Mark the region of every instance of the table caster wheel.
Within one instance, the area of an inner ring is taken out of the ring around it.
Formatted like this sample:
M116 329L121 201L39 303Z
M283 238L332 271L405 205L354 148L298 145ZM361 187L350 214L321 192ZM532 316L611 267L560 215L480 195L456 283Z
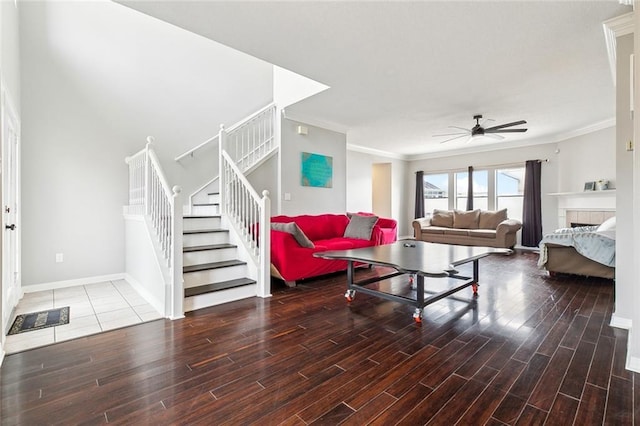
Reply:
M478 287L479 287L477 283L476 283L472 284L472 286L473 294L476 295L478 294Z
M349 304L351 302L354 300L355 296L355 290L347 290L344 296Z
M418 308L416 308L414 312L413 317L414 321L418 324L421 324L422 320L422 310Z

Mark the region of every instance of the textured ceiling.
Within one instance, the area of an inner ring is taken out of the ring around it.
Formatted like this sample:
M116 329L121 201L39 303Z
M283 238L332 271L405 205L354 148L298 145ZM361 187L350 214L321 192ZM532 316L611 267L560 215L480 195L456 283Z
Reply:
M632 10L613 1L506 1L340 2L225 2L119 1L126 5L330 86L328 90L287 108L288 116L346 131L348 144L408 157L435 155L440 151L497 148L496 143L512 146L553 141L583 129L611 125L615 116L615 89L610 72L602 26L603 21ZM502 142L479 140L466 145L465 138L444 144L432 135L448 132L448 126L471 127L476 113L495 120L492 125L523 119L527 120L528 133L510 135Z

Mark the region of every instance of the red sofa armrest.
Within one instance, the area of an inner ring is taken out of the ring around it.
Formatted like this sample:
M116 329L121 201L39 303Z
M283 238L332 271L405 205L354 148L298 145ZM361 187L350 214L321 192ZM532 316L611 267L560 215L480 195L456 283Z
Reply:
M373 228L372 231L370 241L371 241L373 245L379 245L383 244L384 235L382 230L380 226L376 223Z

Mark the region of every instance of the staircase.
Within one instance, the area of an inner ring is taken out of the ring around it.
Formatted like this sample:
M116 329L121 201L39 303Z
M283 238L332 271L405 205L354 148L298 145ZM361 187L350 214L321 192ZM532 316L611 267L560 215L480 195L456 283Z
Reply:
M191 215L183 215L183 256L184 308L185 312L244 298L256 296L256 281L248 277L247 262L239 259L238 246L230 243L229 229L223 228L220 212L220 196L218 192L206 192L207 199L203 201L193 201L191 208Z
M270 224L271 206L268 191L256 192L246 176L279 151L279 111L273 103L226 129L222 125L218 135L177 157L176 161L191 157L202 147L218 142L218 175L189 196L188 215L182 212L181 186L170 186L152 146L153 138L149 138L145 148L125 160L129 167L129 201L123 210L130 224L125 227L127 250L126 275L136 281L160 307L164 305L165 316L174 319L183 317L185 312L245 298L270 296ZM216 172L214 162L212 172Z

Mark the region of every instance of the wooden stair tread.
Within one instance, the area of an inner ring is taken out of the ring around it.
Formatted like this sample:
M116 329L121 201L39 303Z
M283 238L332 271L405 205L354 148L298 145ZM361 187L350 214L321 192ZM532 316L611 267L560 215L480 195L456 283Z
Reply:
M218 203L193 203L193 206L217 206L220 204Z
M230 248L236 248L237 246L232 244L226 243L221 243L223 244L218 244L204 245L187 247L183 247L183 252L194 252L199 251L214 250Z
M211 228L209 229L189 230L185 230L184 229L183 234L194 234L209 233L224 232L228 232L228 230L227 229L215 228Z
M221 193L217 192L209 192L211 193L207 193L207 195L218 195Z
M228 267L244 265L247 263L239 260L226 260L228 261L223 261L200 264L185 266L183 268L183 273L195 272Z
M239 278L241 279L236 279L222 282L207 284L188 288L184 289L185 297L189 297L213 292L237 287L254 284L257 282L247 278Z
M221 215L184 215L183 218L186 219L214 219L221 218Z

